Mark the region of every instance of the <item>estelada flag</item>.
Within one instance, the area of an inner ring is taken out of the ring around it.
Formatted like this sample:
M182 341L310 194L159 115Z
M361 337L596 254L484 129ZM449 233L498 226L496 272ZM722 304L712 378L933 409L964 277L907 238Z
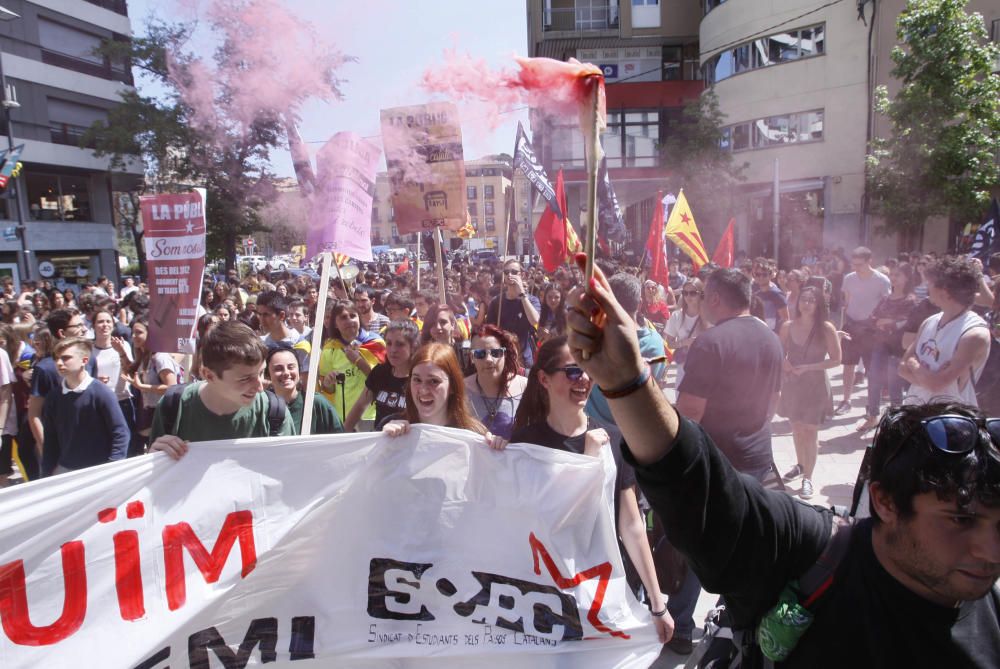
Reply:
M650 260L648 277L663 286L669 286L669 276L663 238L664 232L664 209L661 205L662 192L658 192L655 203L653 216L650 226L646 249Z
M344 254L338 253L333 253L333 258L335 262L338 267L343 267L350 261L350 257Z
M734 229L735 219L731 218L727 227L726 231L722 237L713 255L712 262L723 268L732 268L734 261L735 248L734 233Z
M534 232L534 238L546 271L552 272L568 259L570 253L574 253L582 249L579 239L568 218L547 206ZM562 213L567 211L566 200L562 170L560 169L557 175L555 190L557 204Z
M665 231L665 236L691 258L695 272L710 261L690 208L682 190L681 190L673 207Z

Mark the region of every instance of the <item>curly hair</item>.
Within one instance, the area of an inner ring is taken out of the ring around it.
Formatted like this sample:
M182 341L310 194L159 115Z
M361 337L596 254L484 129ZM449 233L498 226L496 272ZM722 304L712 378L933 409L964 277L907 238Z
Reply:
M933 446L920 423L925 419L948 414L967 416L980 422L982 415L976 408L955 403L896 406L887 410L878 427L865 473L872 483L878 483L891 497L900 515L906 519L914 515L913 497L933 491L941 500L955 500L963 510L975 501L990 507L1000 506L1000 451L982 429L976 445L964 455L944 452ZM876 522L881 522L871 504L871 514Z
M974 303L982 277L981 271L971 258L947 256L938 260L924 271L928 281L946 292L954 300L966 306L970 306Z

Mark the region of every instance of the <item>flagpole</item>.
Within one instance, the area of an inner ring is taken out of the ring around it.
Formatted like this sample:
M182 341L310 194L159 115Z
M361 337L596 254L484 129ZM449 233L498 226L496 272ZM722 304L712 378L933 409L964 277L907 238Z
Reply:
M588 201L588 210L586 236L586 251L587 259L585 273L586 282L588 286L594 275L594 261L596 253L597 223L597 175L599 163L598 154L601 150L600 139L600 78L591 76L593 127L589 129L591 133L591 144L588 148L587 154L588 160L587 171Z
M311 434L312 419L318 372L322 346L323 330L325 322L325 313L330 281L330 272L332 261L332 253L324 251L321 255L321 268L320 281L316 311L311 338L309 367L306 382L302 424L300 434L304 436Z
M440 304L447 305L446 294L445 279L442 248L441 231L438 227L433 233L438 281L438 288Z

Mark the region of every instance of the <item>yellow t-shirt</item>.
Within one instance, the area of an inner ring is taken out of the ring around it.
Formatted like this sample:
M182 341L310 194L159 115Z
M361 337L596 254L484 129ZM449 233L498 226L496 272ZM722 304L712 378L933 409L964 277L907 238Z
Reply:
M344 351L344 344L336 339L328 339L322 346L316 383L317 391L332 404L341 420L345 420L345 408L348 413L365 388L366 375L348 359ZM338 384L333 384L333 391L329 392L322 382L326 375L334 371L345 373L345 383L342 387ZM362 347L360 354L373 369L379 362L375 355ZM375 407L373 402L362 415L362 420L375 420ZM341 387L344 392L344 398L340 397Z

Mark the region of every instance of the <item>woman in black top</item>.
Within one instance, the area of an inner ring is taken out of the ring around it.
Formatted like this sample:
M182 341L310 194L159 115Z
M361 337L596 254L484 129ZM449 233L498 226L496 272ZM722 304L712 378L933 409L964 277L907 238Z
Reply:
M538 328L538 339L541 344L549 338L566 334L566 313L565 296L557 283L550 283L544 290L542 297Z
M564 337L555 337L544 343L539 349L535 363L529 373L527 385L516 415L511 442L536 444L560 450L600 457L604 448L610 448L616 467L615 494L615 518L619 537L648 594L660 642L667 643L673 632L673 620L666 611L666 604L660 591L652 556L646 536L645 524L638 506L634 471L623 462L621 454L621 434L612 428L613 437L604 429L594 427L584 410L592 388L592 382L584 371L574 362Z
M374 402L376 409L374 424L377 431L386 419L406 409L405 386L410 374L410 358L417 347L420 334L416 324L411 320L392 321L387 327L384 336L386 347L386 362L378 364L366 378L364 390L348 413L344 425L345 431L354 431L365 410Z

